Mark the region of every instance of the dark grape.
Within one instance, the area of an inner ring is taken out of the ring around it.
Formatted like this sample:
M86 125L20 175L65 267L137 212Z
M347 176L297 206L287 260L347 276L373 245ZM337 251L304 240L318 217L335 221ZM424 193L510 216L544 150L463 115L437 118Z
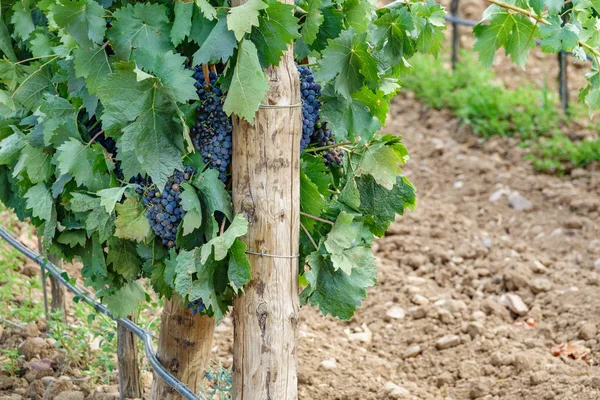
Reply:
M181 183L188 182L196 171L194 168L186 166L183 172L177 171L173 176L168 179L167 183L161 192L153 185L147 187L142 198L142 202L146 208L148 221L155 234L161 238L164 245L170 248L174 246L178 229L185 212L182 207L180 197L182 192Z
M318 120L321 103L318 99L321 91L321 86L315 82L315 77L311 70L305 66L299 66L298 71L300 75L300 85L302 105L303 122L301 144L301 150L303 150L309 145L311 137L315 130L315 126Z
M205 77L200 66L194 69L195 86L200 99L200 104L197 108L197 116L196 123L191 129L191 134L195 149L199 151L202 156L205 163L211 168L218 170L220 179L225 183L227 178L227 170L231 161L232 151L232 127L231 120L223 110L223 104L225 97L217 82L218 75L210 71L208 84L205 80Z
M191 309L193 315L194 314L195 315L203 312L206 308L202 300L203 299L198 299L188 303L187 307Z
M316 144L316 147L322 147L336 144L334 137L332 133L327 127L327 123L325 122L317 121L315 132L311 138L311 143ZM326 165L328 166L337 165L341 164L344 153L340 150L336 148L330 148L320 152L322 156Z

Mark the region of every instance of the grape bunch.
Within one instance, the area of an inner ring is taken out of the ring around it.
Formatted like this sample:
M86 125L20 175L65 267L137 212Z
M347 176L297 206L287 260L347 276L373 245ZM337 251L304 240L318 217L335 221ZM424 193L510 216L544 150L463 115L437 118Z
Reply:
M161 193L155 186L148 187L145 192L142 201L147 211L147 218L155 234L162 239L162 243L166 246L170 248L174 246L178 228L185 213L181 205L181 200L180 196L182 191L181 184L190 180L194 173L196 172L194 168L185 166L184 172L178 171L169 179Z
M317 121L315 132L311 138L311 143L315 143L318 147L322 147L336 144L334 137L332 133L327 127L327 123L325 122ZM336 165L340 165L342 161L343 156L343 152L341 150L334 148L330 148L321 152L325 165L329 166Z
M198 299L188 303L187 307L191 309L193 315L195 315L203 312L206 308L202 300L203 299Z
M195 86L200 99L200 104L197 108L197 117L195 125L191 129L191 134L195 149L200 151L204 161L209 167L218 170L220 179L225 183L227 178L227 168L231 162L232 152L232 125L230 119L223 110L223 103L225 99L223 92L217 83L218 75L213 72L209 74L209 82L205 82L205 77L201 67L199 66L194 69Z
M315 82L315 77L311 70L305 66L299 66L298 71L300 75L300 83L302 106L303 122L302 129L301 150L303 150L309 145L312 134L313 135L318 118L321 104L318 98L320 96L321 86Z

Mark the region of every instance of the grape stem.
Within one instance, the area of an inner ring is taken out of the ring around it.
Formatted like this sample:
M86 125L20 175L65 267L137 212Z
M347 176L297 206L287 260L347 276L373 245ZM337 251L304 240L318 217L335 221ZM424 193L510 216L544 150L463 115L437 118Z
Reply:
M210 84L209 68L208 64L202 64L202 68L205 82L207 85Z
M326 220L316 216L302 212L300 212L300 215L313 219L317 221L329 224L334 227L334 223L328 220Z
M352 144L351 142L342 142L344 143L339 143L325 146L313 148L310 148L303 151L309 153L313 152L317 152L329 149Z
M318 250L318 247L315 241L305 226L301 223L300 224L300 225L303 230L308 237L311 242L316 250Z
M97 134L93 136L88 144L89 147L92 143L94 143L97 138L102 134L104 133L104 130L100 130Z
M223 235L225 226L226 218L223 218L223 220L221 224L220 231L220 236L222 236Z

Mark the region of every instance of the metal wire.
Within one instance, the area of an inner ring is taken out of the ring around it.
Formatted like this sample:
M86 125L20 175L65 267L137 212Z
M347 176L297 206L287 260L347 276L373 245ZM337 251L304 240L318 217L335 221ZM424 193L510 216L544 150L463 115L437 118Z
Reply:
M79 290L62 276L63 271L60 270L38 253L30 249L21 243L8 232L4 227L0 226L0 237L24 255L38 264L69 290L95 309L99 313L103 314L122 325L136 336L141 339L144 344L145 354L149 363L158 376L187 400L206 400L205 397L196 394L164 368L153 352L153 342L150 334L127 318L115 318L105 306L95 301L87 294Z
M299 103L288 105L272 105L260 104L259 107L261 109L274 109L293 108L301 107L303 102L299 102Z
M261 250L261 252L247 251L245 252L248 254L256 255L264 257L281 258L285 258L289 259L294 258L299 258L299 254L297 255L280 255L268 254L263 251L265 250Z

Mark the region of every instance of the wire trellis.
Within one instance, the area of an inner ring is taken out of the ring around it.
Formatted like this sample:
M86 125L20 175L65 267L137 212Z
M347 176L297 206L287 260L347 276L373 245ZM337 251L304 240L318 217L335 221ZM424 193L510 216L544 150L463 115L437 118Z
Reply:
M103 314L120 324L142 340L146 356L150 365L159 377L187 400L206 400L206 398L200 395L196 395L194 392L165 369L156 356L153 349L152 335L148 332L127 318L115 318L106 307L94 299L87 293L79 289L64 278L62 271L37 252L24 245L11 235L4 227L0 225L0 237L25 256L40 265L43 279L45 279L46 272L53 276L64 286L70 291L82 300L94 308L96 312ZM45 287L45 280L42 286Z

